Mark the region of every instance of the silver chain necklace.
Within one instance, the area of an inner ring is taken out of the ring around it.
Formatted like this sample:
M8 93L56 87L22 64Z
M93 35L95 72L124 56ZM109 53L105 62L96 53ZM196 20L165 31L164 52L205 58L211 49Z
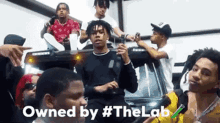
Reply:
M216 106L215 104L220 100L220 98L217 96L213 102L204 110L200 116L196 116L197 110L195 110L195 111L196 122L194 123L202 123L200 121L203 116L204 116L214 109Z

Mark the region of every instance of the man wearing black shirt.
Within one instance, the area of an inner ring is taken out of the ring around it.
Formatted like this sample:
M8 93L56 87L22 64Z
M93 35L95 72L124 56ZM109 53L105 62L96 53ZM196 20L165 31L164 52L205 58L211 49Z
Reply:
M0 95L2 100L0 102L0 110L1 108L0 115L0 122L10 122L12 119L14 112L18 110L17 109L14 103L13 97L9 91L12 90L13 86L14 82L13 84L15 78L19 78L20 74L20 73L17 72L20 70L19 66L21 66L21 58L24 50L31 49L28 47L24 47L16 45L5 44L5 45L0 46L0 80L1 84L0 89ZM8 79L7 80L8 73L6 73L7 65L10 61L14 66L15 67L13 71L10 71L14 73L12 77L12 75L8 75L11 77ZM14 79L11 78L13 77ZM21 121L24 122L26 121Z
M135 71L128 55L128 50L125 44L119 44L116 52L110 51L107 47L107 41L111 35L112 28L109 24L101 20L96 21L92 21L87 28L86 32L92 42L94 49L92 54L88 56L83 66L82 71L82 76L83 82L85 86L85 97L88 97L88 104L87 109L98 109L98 112L94 120L91 120L92 117L90 116L86 118L86 123L98 123L96 122L105 123L122 123L126 122L126 123L134 121L134 117L123 117L123 112L124 111L120 110L120 117L116 117L116 110L112 110L112 116L104 118L102 114L104 106L126 106L130 110L130 106L125 102L124 97L125 93L124 92L124 88L132 93L134 93L137 89L137 79Z

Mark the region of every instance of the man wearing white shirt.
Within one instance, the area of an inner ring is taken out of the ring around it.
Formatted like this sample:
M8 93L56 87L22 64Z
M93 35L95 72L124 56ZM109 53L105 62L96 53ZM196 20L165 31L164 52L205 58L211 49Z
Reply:
M124 34L126 37L126 39L134 41L132 40L134 40L134 36L126 34L122 31L121 30L118 25L116 21L111 17L110 16L105 14L107 9L108 7L109 9L110 4L109 0L95 0L94 3L94 7L95 5L96 12L94 16L91 20L91 21L94 20L101 20L105 21L111 25L115 34L120 37ZM86 42L87 40L87 44L92 44L90 40L88 40L89 38L87 34L86 35L86 30L88 25L90 22L90 21L88 22L83 22L82 25L81 30L81 34L80 43L82 44Z
M153 27L153 34L150 39L152 43L157 45L157 49L154 49L154 48L147 45L144 41L140 40L140 36L135 37L135 40L139 46L145 48L152 58L160 61L162 69L162 74L163 72L164 77L162 77L165 83L167 91L170 92L174 89L174 86L172 82L172 72L174 65L175 53L174 48L172 45L168 44L167 43L168 38L171 36L172 31L169 25L170 24L161 23L157 25L153 24L150 25Z

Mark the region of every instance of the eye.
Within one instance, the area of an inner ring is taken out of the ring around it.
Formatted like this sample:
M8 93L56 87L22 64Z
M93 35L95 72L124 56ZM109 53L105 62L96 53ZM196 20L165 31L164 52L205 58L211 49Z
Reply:
M197 67L193 67L192 70L193 71L197 71L199 69Z
M93 35L94 35L97 33L95 32L90 33Z
M204 71L203 69L202 74L206 76L210 76L211 74L209 71L205 70Z

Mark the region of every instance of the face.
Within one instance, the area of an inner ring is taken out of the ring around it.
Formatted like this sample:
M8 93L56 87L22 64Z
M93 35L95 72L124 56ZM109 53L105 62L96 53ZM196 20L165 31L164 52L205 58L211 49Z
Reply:
M69 11L67 9L65 4L61 4L60 6L59 4L59 7L57 11L57 14L59 18L64 18L68 17Z
M85 109L85 107L87 104L86 99L85 101L83 94L84 96L84 87L82 81L78 80L79 81L74 81L69 83L69 87L65 91L61 92L61 94L56 97L54 107L56 109L63 109L65 110L72 109L72 106L75 106L76 112L76 117L72 117L58 118L59 119L63 121L61 122L73 122L73 120L80 122L84 122L85 118L82 117L81 119L80 114L80 106L83 106Z
M218 65L215 63L206 58L200 58L195 64L193 67L193 68L189 73L189 91L200 93L203 92L203 93L213 89L214 87L218 85Z
M91 31L90 40L92 41L94 48L101 48L106 46L107 48L107 41L109 38L109 36L106 30L106 29L101 26L97 26L99 25L95 26L94 27L94 28L92 32Z
M35 98L36 87L37 81L39 78L39 76L32 76L31 80L32 78L32 83L26 83L26 86L24 87L26 87L23 93L24 101L26 100Z
M107 8L105 5L101 6L100 6L97 4L95 8L96 8L96 14L98 14L100 16L104 16L106 12Z
M162 41L163 37L164 36L160 33L156 31L153 31L153 33L150 39L151 41L151 43L156 44L160 43Z

